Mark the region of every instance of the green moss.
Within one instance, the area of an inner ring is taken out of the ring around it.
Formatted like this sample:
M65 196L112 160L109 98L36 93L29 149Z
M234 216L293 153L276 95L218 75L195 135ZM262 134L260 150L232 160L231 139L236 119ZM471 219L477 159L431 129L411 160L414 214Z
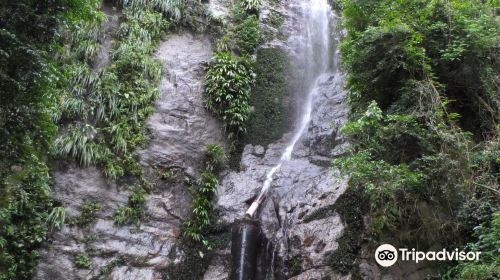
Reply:
M288 79L289 57L284 50L277 48L267 48L258 50L256 64L256 83L252 91L250 99L250 104L253 108L247 126L247 132L244 138L244 143L248 143L262 145L266 145L280 138L290 127L290 117L289 108L286 104L285 100L287 97L289 84Z

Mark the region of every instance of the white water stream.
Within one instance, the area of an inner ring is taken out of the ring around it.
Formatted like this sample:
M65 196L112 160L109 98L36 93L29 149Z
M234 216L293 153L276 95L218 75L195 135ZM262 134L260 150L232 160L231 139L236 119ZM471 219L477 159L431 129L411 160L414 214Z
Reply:
M297 129L295 131L291 140L285 149L277 165L271 168L267 174L263 186L259 195L246 212L250 217L254 216L259 206L264 200L273 180L274 174L279 170L283 163L291 159L294 148L308 127L310 122L314 103L314 97L317 93L318 89L318 82L323 74L328 73L330 62L330 31L329 24L332 14L331 9L326 0L310 0L305 2L303 7L307 16L305 32L306 43L304 51L304 58L306 62L305 73L303 82L307 85L308 92L303 101Z

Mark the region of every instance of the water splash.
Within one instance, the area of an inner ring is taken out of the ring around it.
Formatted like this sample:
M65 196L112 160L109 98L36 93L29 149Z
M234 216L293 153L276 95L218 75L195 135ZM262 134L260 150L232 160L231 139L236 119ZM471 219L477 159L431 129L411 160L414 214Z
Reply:
M304 3L303 8L307 16L306 23L306 44L304 48L304 55L305 67L304 71L305 75L304 80L304 84L308 85L306 88L308 92L303 103L297 128L294 132L293 137L285 149L277 165L271 168L267 174L263 186L259 195L246 212L248 216L253 217L259 206L263 201L272 183L274 174L280 169L283 163L290 160L295 147L310 124L314 98L318 91L318 84L323 74L329 72L330 58L330 31L329 24L332 14L331 9L326 0L311 0Z

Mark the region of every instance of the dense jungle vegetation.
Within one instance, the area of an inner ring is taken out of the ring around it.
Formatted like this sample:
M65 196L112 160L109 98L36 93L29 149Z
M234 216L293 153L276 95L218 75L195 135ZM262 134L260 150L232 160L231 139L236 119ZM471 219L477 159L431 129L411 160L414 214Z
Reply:
M341 10L347 34L342 43L343 62L348 76L350 122L342 129L351 142L351 156L334 160L334 164L350 176L350 188L362 193L369 205L366 211L370 218L367 231L360 237L346 245L349 252L356 251L361 239L375 245L383 241L411 248L417 246L424 250L432 247L461 248L483 251L483 257L476 263L452 263L442 269L441 276L446 279L496 279L500 277L498 248L499 244L500 194L498 187L500 159L500 146L498 126L500 98L500 60L499 56L500 32L499 2L471 0L463 1L405 1L345 0L335 7Z
M334 159L333 165L350 177L349 188L331 210L339 212L349 227L330 263L335 270L356 275L355 264L362 244L376 245L381 241L404 246L461 248L483 251L481 261L474 263L450 263L437 269L443 279L495 279L500 277L498 248L500 240L499 188L500 144L498 126L500 98L499 24L500 2L496 0L342 0L331 5L343 15L343 24L347 32L342 44L343 63L348 79L350 120L342 132L349 138L351 151L348 156ZM144 124L153 111L153 103L158 94L157 86L162 74L162 66L152 55L164 33L179 26L196 29L191 13L200 13L183 0L109 0L123 11L108 65L101 67L96 63L105 17L99 0L4 0L0 5L0 279L29 279L37 263L39 246L49 232L65 223L84 226L91 222L101 207L97 202L86 202L78 219L68 221L64 207L50 197L50 166L55 159L71 161L82 166L98 166L109 180L131 177L129 201L114 214L116 224L140 224L150 185L143 173L136 151L148 142ZM288 56L279 48L258 48L264 39L259 26L259 0L235 1L230 22L218 26L213 18L213 31L219 38L213 59L206 67L206 105L222 122L231 145L229 153L238 153L245 143L265 145L279 138L289 124L288 113L281 101L286 96ZM201 177L188 182L193 195L193 216L184 226L184 237L197 244L186 266L170 272L199 277L192 265L207 266L198 255L222 244L220 233L229 231L212 227L213 213L212 199L218 184L218 177L227 159L223 149L211 143L206 149ZM76 267L89 267L88 255L79 255L75 260ZM363 215L368 217L368 223L363 225ZM100 273L110 272L107 266ZM167 170L161 176L170 177Z
M114 180L126 174L135 176L135 183L130 185L132 192L128 204L118 209L115 219L116 223L139 222L148 185L142 175L135 150L146 142L143 124L152 111L152 102L157 94L157 84L161 75L161 64L151 57L156 44L170 25L179 22L184 8L184 1L108 1L122 9L122 16L112 51L109 65L102 69L96 65L96 57L99 52L105 17L100 1L61 0L39 1L26 0L14 1L7 0L0 3L0 91L1 95L0 114L0 222L0 279L29 279L38 259L37 247L46 237L49 229L60 227L65 221L65 209L50 198L51 179L49 173L49 159L62 158L71 159L83 166L94 165L99 166L110 180ZM82 226L92 220L100 207L97 203L90 202L85 205L80 218L72 223ZM75 261L81 266L86 256L82 256Z

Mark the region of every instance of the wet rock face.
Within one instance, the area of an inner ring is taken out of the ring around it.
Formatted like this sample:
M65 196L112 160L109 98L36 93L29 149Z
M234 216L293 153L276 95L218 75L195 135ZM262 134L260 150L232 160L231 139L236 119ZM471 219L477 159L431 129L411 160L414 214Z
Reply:
M338 90L338 77L328 74L320 84L320 90L314 102L320 106L314 106L313 119L294 152L292 160L284 163L280 170L276 173L271 192L262 208L260 215L264 230L269 238L275 241L280 249L279 255L286 259L298 256L302 259L302 270L325 266L324 262L328 254L338 247L336 240L342 235L343 225L338 214L308 222L303 221L304 217L316 210L333 204L346 187L346 181L338 176L328 165L336 145L322 143L344 143L336 128L322 125L326 123L343 123L345 119L345 92ZM280 142L269 145L266 150L264 147L247 145L242 156L240 172L230 172L225 175L218 190L217 205L221 211L224 222L231 222L243 216L251 201L259 192L267 173L278 161L290 136L286 134ZM315 279L313 278L296 278L300 279Z
M205 109L203 99L203 89L204 64L210 60L212 53L211 44L208 38L196 38L190 35L171 35L165 42L161 43L157 53L158 58L162 60L164 65L164 78L161 82L160 87L162 95L156 102L156 111L148 121L148 126L152 134L148 148L141 152L142 163L147 166L157 166L155 165L178 167L186 170L190 173L195 172L206 144L215 143L223 144L224 139L221 127L216 119Z
M344 89L344 78L341 72L332 71L320 76L317 81L317 93L314 97L311 121L295 148L291 160L284 162L279 171L275 174L269 195L259 214L263 229L269 239L273 240L278 248L279 257L285 260L301 260L292 266L299 266L284 274L293 279L321 279L327 276L337 279L347 278L333 273L326 263L328 255L338 248L337 240L343 233L343 222L337 213L311 221L304 221L304 217L318 209L334 204L336 199L345 191L347 181L330 168L331 157L341 155L347 145L339 130L346 120L347 114L346 93ZM265 147L248 145L244 149L240 165L240 171L226 172L217 193L217 206L221 213L221 220L230 223L242 217L250 204L260 190L268 171L279 162L280 158L292 135L288 133L280 140ZM283 34L285 38L274 37L264 45L269 46L280 47L288 52L297 70L306 62L300 60L304 44L303 30L304 26L302 20L304 16L301 1L293 0L276 7L266 2L263 12L264 21L274 13L278 13L285 18L278 32L275 26L266 25L263 27ZM304 95L304 85L295 85L299 105ZM332 29L332 37L338 41L336 37L338 30ZM302 73L294 73L300 79ZM334 59L340 59L337 52Z
M66 225L60 230L54 232L41 250L41 260L33 279L89 279L101 275L100 279L162 279L161 271L180 258L173 250L181 232L180 227L190 214L191 197L181 175L178 179L161 180L156 169L171 169L181 174L192 174L196 175L205 145L209 143L223 143L224 138L218 122L203 108L203 64L211 58L210 42L207 38L188 35L170 35L160 46L156 55L164 64L164 77L160 86L161 96L156 103L156 111L147 123L152 139L146 148L139 152L143 167L154 185L151 194L147 195L146 216L140 226L130 225L121 226L114 223L113 217L118 207L126 205L130 192L121 184L110 183L97 168L83 168L73 165L60 164L53 173L54 180L53 197L66 207L68 219L78 219L86 203L92 202L101 205L94 220L84 225ZM77 267L75 260L80 254L88 257L88 268ZM217 275L217 271L212 271L213 275Z
M55 231L41 251L41 259L34 279L88 279L100 274L103 267L110 266L112 279L139 279L132 275L154 274L155 270L164 267L170 263L169 252L179 234L180 221L174 216L183 217L186 213L177 213L173 216L168 208L181 209L180 201L173 196L180 196L180 192L175 186L170 193L155 193L151 195L146 207L149 216L146 222L139 227L133 225L125 226L116 226L113 217L116 210L127 203L129 192L121 189L118 185L108 183L102 175L100 171L95 168L80 168L76 166L69 166L65 168L59 168L53 174L55 181L53 192L55 198L67 208L69 219L78 220L86 203L98 203L100 207L96 214L96 218L84 225L65 225L60 231ZM88 256L88 268L78 268L76 264L77 256ZM120 265L126 265L126 269L120 269Z
M314 279L325 272L307 272L314 268L320 271L327 270L325 260L328 254L337 249L337 239L341 236L343 229L342 221L337 214L314 221L304 222L303 218L317 209L333 204L346 187L346 181L337 176L329 167L331 159L345 142L339 132L339 128L346 120L346 94L343 88L343 74L334 72L321 76L318 81L318 94L314 97L311 122L295 149L291 160L284 163L276 174L268 199L261 209L260 218L268 238L274 240L279 249L279 256L285 260L300 259L299 270L307 271L296 279ZM284 149L291 137L291 132L278 141L265 147L247 145L243 153L240 172L230 172L226 174L218 191L218 206L225 222L231 222L243 215L252 200L260 190L267 172L278 162ZM286 17L280 31L287 35L287 39L282 41L274 37L267 45L276 46L288 51L296 68L305 62L299 60L304 39L301 35L304 27L301 21L304 15L300 1L291 1L280 7L267 7L263 9L268 17L277 12ZM300 104L301 92L298 92L297 97Z

